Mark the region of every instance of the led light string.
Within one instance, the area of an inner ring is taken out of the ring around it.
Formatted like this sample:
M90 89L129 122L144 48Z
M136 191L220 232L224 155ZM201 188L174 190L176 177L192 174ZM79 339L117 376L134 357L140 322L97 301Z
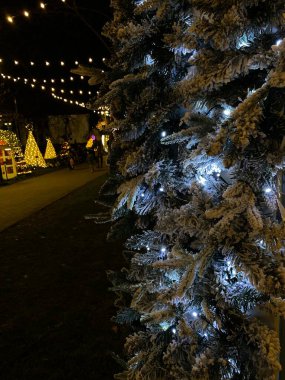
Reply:
M11 63L11 61L14 66L20 66L22 65L27 66L27 65L39 67L51 67L58 66L64 68L65 66L69 66L71 67L75 65L75 66L79 66L80 64L84 64L87 62L90 64L94 63L94 59L90 56L89 58L80 62L79 60L69 61L62 59L54 61L49 60L37 61L33 60L25 61L16 59L10 59L0 58L0 63L7 63L5 62ZM106 58L102 58L102 62L106 62Z
M45 79L43 80L38 80L34 78L31 79L19 77L14 77L10 75L7 75L3 73L0 73L1 77L6 80L10 80L14 82L22 82L25 84L31 84L32 89L33 88L37 86L37 87L41 86L41 89L45 90L47 86L50 86ZM84 95L92 96L92 92L89 90L76 89L68 90L61 88L60 89L53 87L50 88L52 92L69 93L73 95L73 94L78 93L78 94L83 96ZM50 84L54 83L52 80Z
M90 109L90 108L87 103L82 102L82 101L70 99L66 97L60 96L55 94L52 87L51 92L51 96L55 99L63 101L65 103L67 103L78 106L88 109ZM47 92L47 87L43 85L39 85L34 83L28 83L28 82L24 80L22 84L27 85L31 87L32 88L39 89L45 92ZM13 82L17 82L19 81L18 78L15 78L11 76L7 76L1 73L0 76L4 79L12 80Z
M20 18L21 17L25 19L29 19L33 14L38 14L39 12L43 12L47 10L48 6L48 3L42 1L38 3L38 10L32 11L27 9L23 9L23 10L16 13L17 14L11 15L7 14L6 17L6 19L7 23L12 24L14 24L16 18ZM59 2L63 3L67 3L67 1L65 0L60 0Z

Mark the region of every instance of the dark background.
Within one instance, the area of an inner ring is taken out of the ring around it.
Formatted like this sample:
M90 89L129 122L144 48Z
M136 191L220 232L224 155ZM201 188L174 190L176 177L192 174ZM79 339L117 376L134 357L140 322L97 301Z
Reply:
M86 113L86 109L75 106L69 105L59 100L54 100L50 95L50 87L63 88L68 94L71 89L78 94L78 90L92 91L92 95L96 93L96 88L88 86L88 77L81 81L78 76L72 75L75 79L72 83L67 79L71 76L70 69L75 68L74 62L77 61L82 64L95 66L104 69L102 58L109 55L108 41L101 36L101 30L103 26L111 17L110 0L67 0L63 2L59 0L49 0L43 1L46 5L45 11L40 8L40 1L28 0L5 0L0 7L0 57L3 61L0 65L0 72L11 76L37 80L66 78L65 84L46 85L46 92L32 88L19 82L14 82L0 78L0 113L14 112L16 105L18 114L23 114L27 116L55 114ZM90 96L66 96L67 98L87 102ZM29 18L23 17L23 10L27 10L31 13ZM6 19L7 15L13 16L13 24L8 23ZM46 61L52 62L49 67L44 66ZM92 65L87 61L90 56L93 60ZM13 60L17 60L21 63L17 67ZM60 61L64 61L66 66L60 67ZM35 61L35 66L30 66L30 61Z

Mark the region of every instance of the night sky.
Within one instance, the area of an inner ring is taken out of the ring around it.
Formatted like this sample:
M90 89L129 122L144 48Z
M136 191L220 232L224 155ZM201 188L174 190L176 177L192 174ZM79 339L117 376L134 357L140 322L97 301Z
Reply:
M14 108L13 104L16 97L19 112L27 115L38 114L68 113L85 112L86 110L65 103L59 100L55 100L50 96L51 88L55 88L55 94L73 100L87 102L89 98L88 92L92 91L92 95L96 93L96 88L88 86L87 78L83 79L70 73L70 69L76 67L75 62L98 67L104 69L103 57L108 57L107 41L100 37L101 30L106 21L112 16L109 6L109 0L58 0L37 1L33 0L4 0L0 8L0 60L0 71L6 78L0 77L0 112L8 112ZM7 16L13 17L13 23L7 22ZM29 11L29 18L23 15L24 10ZM45 3L45 9L40 8L40 3ZM73 10L73 5L77 5L77 13ZM14 83L12 78L22 78ZM92 63L88 63L90 58L94 59ZM51 64L46 66L46 60ZM60 61L65 62L62 67ZM23 85L26 78L27 85ZM30 62L35 62L32 67ZM12 79L7 79L8 74ZM45 91L40 87L45 86ZM34 83L34 89L30 86ZM69 80L72 75L73 81ZM78 93L81 89L83 94ZM36 78L36 82L31 81Z

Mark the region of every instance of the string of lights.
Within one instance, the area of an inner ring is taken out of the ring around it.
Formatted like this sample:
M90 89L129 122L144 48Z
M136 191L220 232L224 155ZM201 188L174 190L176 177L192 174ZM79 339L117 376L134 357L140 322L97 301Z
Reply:
M26 78L22 81L22 84L26 85L32 87L30 88L38 89L47 93L51 92L50 93L50 95L55 99L63 101L65 103L67 103L85 108L90 109L89 104L79 100L75 99L70 99L64 96L56 94L56 90L54 87L48 88L47 86L40 84L32 82L32 83L27 80L25 80ZM21 77L20 79L14 77L10 75L6 75L2 73L0 73L1 77L6 80L10 80L14 82L18 82L21 81ZM62 94L66 92L65 91L64 89L59 90ZM64 92L61 91L63 90Z
M91 64L94 62L94 59L91 57L85 60L87 61L79 62L79 60L69 61L62 59L55 61L48 60L38 61L37 62L34 60L26 61L15 59L10 59L0 58L0 63L11 63L15 66L19 66L22 65L27 66L27 65L31 66L42 67L46 67L61 66L59 67L69 66L71 67L75 65L75 66L79 66L80 64L84 64L87 62ZM105 62L106 58L102 58L102 61Z
M43 79L30 78L16 77L2 73L0 71L0 74L2 78L7 80L11 80L14 82L22 82L25 84L31 84L31 87L35 87L37 85L44 89L47 87L52 86L55 81L54 79L49 80ZM69 90L62 88L58 88L52 87L50 88L52 92L69 93L73 95L75 94L92 96L92 91L88 90L78 89L73 89ZM63 84L66 80L60 80Z
M6 19L7 23L12 24L16 23L15 22L15 19L20 18L20 17L23 18L29 19L33 14L37 14L39 11L43 11L42 12L46 11L48 7L48 3L46 2L39 2L38 5L37 9L33 11L26 9L24 9L15 13L12 15L8 14L6 15ZM61 3L66 3L66 0L60 0Z

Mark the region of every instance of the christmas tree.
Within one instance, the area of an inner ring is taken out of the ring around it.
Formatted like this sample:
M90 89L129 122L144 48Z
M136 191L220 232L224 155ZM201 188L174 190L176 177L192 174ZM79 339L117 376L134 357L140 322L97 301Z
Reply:
M50 139L51 138L47 138L47 143L45 152L44 159L55 159L57 156L55 149Z
M28 165L32 166L47 167L46 163L41 153L34 137L33 134L32 130L30 129L28 133L28 137L25 150L25 160L27 164Z
M110 104L114 120L109 126L114 134L112 158L116 161L116 173L102 189L105 200L117 197L112 213L114 224L109 237L127 238L125 255L129 260L129 267L118 274L110 271L110 277L119 296L117 322L131 325L135 332L127 338L125 347L128 358L124 371L116 379L187 380L274 380L280 369L279 359L280 345L273 321L278 316L285 317L285 289L283 204L277 178L281 178L284 164L284 96L285 78L284 3L280 1L215 1L195 0L191 2L155 0L135 1L113 0L114 20L105 26L105 34L112 40L115 52L109 63L110 71L106 76L102 91L110 88L100 100L101 104Z

